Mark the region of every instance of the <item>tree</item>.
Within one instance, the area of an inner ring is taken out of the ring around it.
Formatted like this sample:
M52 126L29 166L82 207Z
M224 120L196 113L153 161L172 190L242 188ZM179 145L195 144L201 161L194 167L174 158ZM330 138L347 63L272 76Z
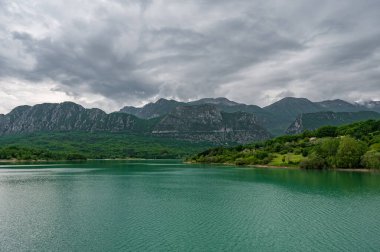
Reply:
M331 126L325 126L316 130L316 136L320 138L323 137L336 137L337 135L337 127Z
M326 163L326 162L323 158L319 156L314 152L310 154L308 158L304 160L300 163L300 167L304 169L323 169L327 168Z
M354 139L350 137L343 137L340 141L340 142L336 157L336 161L337 167L344 168L356 168L360 167L361 161L361 156L366 152L367 148L367 146L362 142Z
M340 143L340 139L336 138L325 138L320 140L318 145L315 148L316 154L326 160L327 163L329 167L334 167L336 162L336 157Z
M367 168L374 169L380 169L380 152L374 151L369 151L365 153L365 154L362 158L362 165Z

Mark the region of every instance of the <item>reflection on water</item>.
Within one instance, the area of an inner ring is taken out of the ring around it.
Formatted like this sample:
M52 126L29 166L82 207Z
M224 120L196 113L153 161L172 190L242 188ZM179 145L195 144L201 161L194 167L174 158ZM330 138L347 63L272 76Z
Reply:
M41 251L107 251L118 250L141 251L253 251L308 251L312 250L329 251L375 251L380 249L380 218L378 214L380 207L380 175L375 173L329 172L274 169L258 169L200 165L185 165L176 161L95 161L78 163L48 164L28 164L0 167L0 251L36 250Z

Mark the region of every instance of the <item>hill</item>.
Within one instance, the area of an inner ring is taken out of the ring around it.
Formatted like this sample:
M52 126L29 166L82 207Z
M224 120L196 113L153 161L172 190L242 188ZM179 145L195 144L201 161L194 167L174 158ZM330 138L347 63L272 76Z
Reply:
M299 115L295 121L290 125L286 132L288 134L296 134L301 133L306 130L314 130L323 126L327 126L328 125L333 126L337 126L370 119L380 119L380 114L372 111L361 111L359 112L325 112L307 113Z
M325 126L313 131L307 131L302 134L278 137L264 142L228 148L222 147L213 148L200 153L188 159L189 162L222 163L241 165L293 166L310 169L359 168L380 169L380 120L369 120L339 127L329 126Z

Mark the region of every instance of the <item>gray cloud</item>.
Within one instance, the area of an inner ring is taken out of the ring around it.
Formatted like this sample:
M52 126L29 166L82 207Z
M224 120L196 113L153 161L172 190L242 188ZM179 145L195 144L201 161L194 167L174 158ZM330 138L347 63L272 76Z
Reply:
M215 96L224 96L242 102L264 105L289 95L301 96L316 100L340 98L352 101L363 99L380 99L379 79L380 75L380 31L377 27L380 22L380 2L375 0L353 1L305 1L297 0L290 2L272 0L263 2L246 0L230 1L213 1L197 0L189 1L155 0L135 1L131 0L99 1L26 1L2 1L0 9L0 79L3 83L10 79L41 87L46 87L53 92L62 92L62 99L70 98L87 104L103 106L110 110L126 104L137 104L160 97L174 98L185 100Z

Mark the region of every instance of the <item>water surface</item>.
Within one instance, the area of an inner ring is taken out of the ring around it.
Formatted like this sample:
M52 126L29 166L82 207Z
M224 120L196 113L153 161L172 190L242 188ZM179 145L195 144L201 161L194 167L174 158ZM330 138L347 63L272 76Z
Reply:
M258 169L217 166L187 165L176 161L94 161L83 163L0 165L0 251L255 251L380 251L380 173L325 172L273 169Z

